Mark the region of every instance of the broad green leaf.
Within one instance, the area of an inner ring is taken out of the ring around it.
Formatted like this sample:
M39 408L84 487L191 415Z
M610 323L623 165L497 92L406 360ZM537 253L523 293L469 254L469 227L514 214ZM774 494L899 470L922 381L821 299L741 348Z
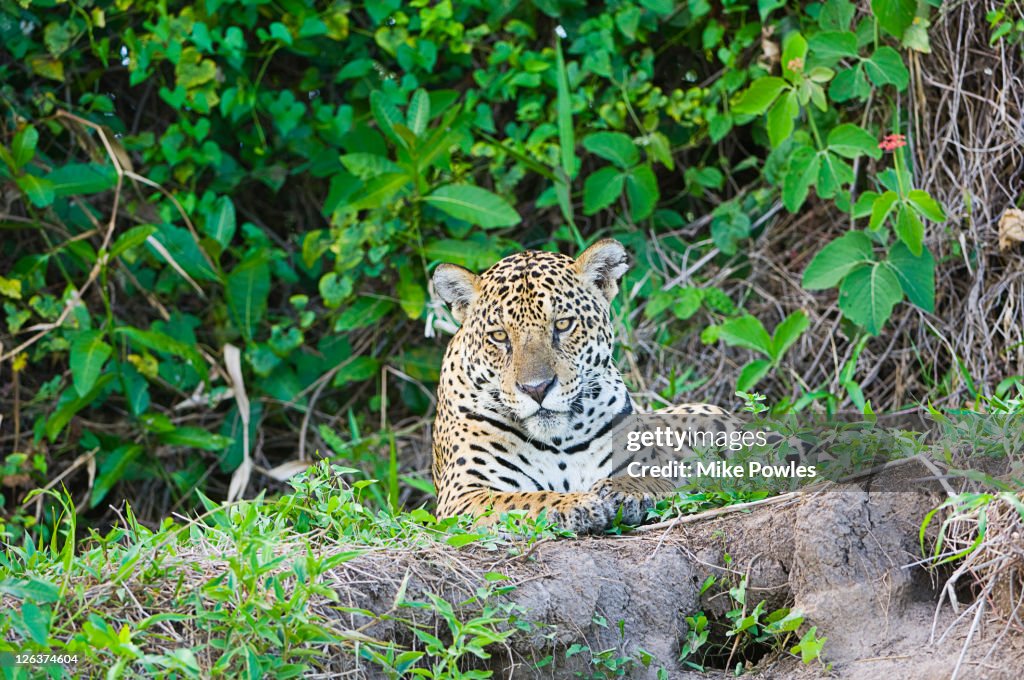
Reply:
M0 295L20 300L22 297L22 280L15 278L7 278L1 275L0 276Z
M401 112L389 99L384 93L378 90L373 90L370 95L371 112L381 132L395 142L404 146L405 142L397 133L394 127L398 124L405 124L405 119Z
M874 84L879 86L890 84L895 85L899 91L906 88L909 82L909 72L905 66L902 59L896 50L886 45L877 49L870 58L864 60L863 64L867 75Z
M425 131L430 118L430 99L428 93L423 88L419 88L413 95L410 101L407 113L409 129L417 136L422 135Z
M151 238L158 241L181 268L194 279L215 282L220 280L219 276L204 256L191 231L168 224L161 224ZM150 248L155 255L163 261L164 256L150 244Z
M0 592L24 601L30 601L40 604L47 604L57 602L60 598L60 587L48 581L29 576L23 579L9 577L0 580Z
M704 298L702 289L691 287L680 289L675 295L675 300L671 305L671 309L674 316L681 320L686 320L692 317L699 309Z
M738 242L748 237L750 233L751 223L750 217L742 210L736 201L730 201L722 204L713 211L710 229L713 241L720 250L727 255L736 254Z
M929 22L923 21L920 23L913 23L905 30L902 40L903 46L924 54L930 54L931 50L930 41L927 26Z
M270 289L270 271L265 255L255 255L244 260L234 268L228 276L225 286L228 310L235 324L247 341L251 341L255 334L256 328L265 313Z
M808 48L808 43L801 33L797 31L793 31L785 35L783 43L783 50L781 62L784 76L789 80L793 81L797 78L797 74L803 71Z
M866 155L877 159L882 155L875 137L858 125L846 123L838 125L829 132L827 143L829 150L846 158L853 159L861 155Z
M367 182L362 191L358 192L362 197L348 205L349 209L358 210L379 208L389 201L398 191L410 183L411 179L409 175L404 172L385 173Z
M847 31L854 16L856 7L854 3L849 0L825 0L820 9L818 19L819 24L824 30Z
M876 231L881 227L892 211L898 200L898 194L893 191L887 191L875 199L871 211L871 217L869 221L869 230Z
M854 98L864 100L871 94L872 88L867 79L863 63L852 68L840 70L829 85L829 97L836 103L846 102Z
M153 225L147 224L131 228L119 235L112 245L110 252L110 257L114 258L118 257L128 250L138 246L145 242L148 237L155 233L158 229Z
M945 212L940 204L925 191L917 189L913 189L908 194L908 198L911 206L923 217L938 223L944 222L946 218Z
M33 205L40 208L48 206L52 204L55 197L55 193L51 182L47 179L30 174L26 174L16 178L16 183L21 190L26 194Z
M767 130L772 148L776 148L789 138L793 131L795 118L799 115L800 108L797 95L792 90L779 97L767 114Z
M114 377L113 373L108 372L101 375L96 381L91 391L84 396L75 396L75 392L72 388L64 392L58 402L57 409L46 419L45 431L48 439L53 442L76 413L87 406L92 405L94 400L99 393Z
M750 86L740 97L732 109L734 114L741 114L756 115L764 113L787 86L786 80L776 77L762 77L752 82Z
M729 320L720 325L719 338L732 346L742 347L756 351L768 357L772 356L772 341L760 320L748 314L742 317Z
M333 329L335 333L341 333L373 325L394 308L394 304L390 299L367 296L360 296L350 305L345 308L335 322Z
M427 243L424 254L433 262L448 262L469 268L477 271L485 269L498 260L505 254L496 243L471 240L461 240L443 239Z
M112 189L116 186L117 174L113 167L106 165L73 163L58 168L51 172L46 177L52 184L55 195L60 197L65 196L97 193Z
M222 249L227 248L236 231L236 213L234 205L229 196L222 196L214 202L212 209L207 214L204 223L204 231L220 245Z
M823 63L832 65L844 58L854 58L858 56L857 41L855 33L847 31L824 31L813 36L809 41L809 50L816 59L816 63Z
M47 645L51 621L51 611L48 609L44 610L28 598L22 604L21 610L22 620L31 640L37 644L43 646Z
M821 163L819 155L815 150L807 146L800 146L790 156L789 167L783 182L782 199L787 210L794 213L802 206L807 197L810 187L817 182Z
M771 361L767 359L756 359L746 364L742 369L737 379L736 389L740 391L750 391L768 372L772 365Z
M871 9L880 26L890 34L897 39L902 39L905 31L913 22L917 7L917 0L871 0Z
M39 136L38 132L35 127L28 125L21 129L14 137L12 142L11 151L15 170L19 170L31 161L34 156L38 144Z
M671 13L675 9L675 4L674 0L639 0L641 5L655 13L663 15Z
M125 444L111 451L105 452L99 456L98 473L90 495L89 507L94 508L103 500L113 486L123 478L127 467L143 452L143 447L139 444Z
M362 152L341 155L340 161L351 174L362 180L367 181L387 173L396 174L406 172L401 166L385 157L374 153Z
M422 315L426 305L427 297L423 282L424 280L422 269L406 266L399 269L399 280L397 286L397 291L401 308L409 319L419 319Z
M924 235L924 226L917 214L906 204L904 203L899 206L895 232L902 242L904 242L915 256L919 256L922 252Z
M90 392L102 372L103 366L112 353L112 347L104 341L104 333L99 330L84 330L79 332L71 344L69 358L69 362L72 374L72 380L75 390L79 396L84 396Z
M621 195L626 177L616 168L609 165L588 176L584 184L584 214L591 215L609 206Z
M890 249L887 263L893 270L910 302L930 313L934 313L935 293L935 264L934 259L927 247L923 248L920 256L915 256L904 243L897 241Z
M652 214L660 196L656 178L653 171L649 165L640 165L632 169L626 177L626 192L630 207L631 215L634 222L640 221L647 218Z
M197 371L203 381L207 381L208 368L200 353L189 343L179 341L160 331L152 330L147 331L128 326L124 326L115 329L113 333L116 336L125 336L134 347L147 349L181 359Z
M211 451L222 451L232 443L232 439L223 435L212 433L200 427L190 426L176 427L172 430L160 433L157 438L163 443L171 445Z
M583 145L587 150L613 163L623 169L632 168L639 160L639 153L634 143L630 137L622 133L614 132L598 132L591 134L584 138Z
M888 265L878 262L852 270L839 287L839 307L847 318L863 327L872 335L878 335L881 329L890 316L893 308L901 300L903 293L898 278Z
M862 232L851 231L827 244L814 258L808 266L803 275L802 286L808 290L820 290L834 287L852 271L860 266L873 262L873 248L870 238Z
M796 310L776 326L772 339L772 359L777 364L792 345L809 326L810 322L804 310Z
M376 359L366 356L358 356L342 364L332 380L332 385L336 387L342 386L350 382L359 382L371 379L377 376L380 366L380 362Z
M650 155L669 170L673 170L675 166L675 162L672 155L670 143L666 135L660 132L654 132L647 136L648 142L647 150Z
M494 193L482 188L470 185L458 184L440 187L427 196L423 200L454 217L487 228L506 226L512 226L519 223L521 218L514 208L503 198Z
M818 195L822 198L832 198L836 196L844 185L851 184L854 178L853 171L849 164L834 153L827 151L819 155L821 164L818 181L816 188Z

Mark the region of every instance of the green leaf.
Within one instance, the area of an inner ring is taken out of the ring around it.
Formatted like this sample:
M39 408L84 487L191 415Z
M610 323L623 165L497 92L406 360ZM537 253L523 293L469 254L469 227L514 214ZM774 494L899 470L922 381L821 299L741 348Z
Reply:
M752 82L750 86L741 96L732 109L735 114L759 115L765 112L787 85L786 81L777 77L762 77Z
M502 257L504 254L497 244L490 242L482 243L478 241L468 240L442 239L428 243L425 249L426 256L433 262L449 262L475 270L485 269Z
M218 273L212 269L191 231L165 223L159 225L157 232L151 237L158 241L185 272L195 279L216 282L220 281ZM163 261L164 256L150 245L152 252Z
M839 306L847 318L863 327L872 335L878 335L882 327L890 316L893 308L902 298L903 292L897 277L888 265L876 262L853 270L843 281L839 290Z
M234 205L229 196L221 196L214 204L212 210L207 213L204 223L204 232L220 244L222 249L227 248L236 231L236 214Z
M385 298L366 296L360 296L350 305L346 307L335 322L333 329L335 333L342 333L372 325L378 321L394 308L394 303Z
M45 428L47 438L53 442L78 411L91 404L99 392L115 377L110 371L100 376L90 392L86 395L69 398L65 395L71 395L73 390L66 391L59 400L57 409L47 418Z
M609 206L621 195L626 177L615 167L607 166L589 175L584 184L584 214L591 215Z
M897 51L890 47L884 46L877 49L870 58L862 61L867 75L874 84L879 86L890 84L895 85L899 91L906 88L909 82L909 73Z
M771 358L772 352L772 341L760 320L748 314L742 317L729 320L720 325L719 338L723 340L728 344L753 350Z
M30 174L26 174L16 178L16 183L21 190L26 194L33 205L40 208L46 207L52 204L55 197L55 193L51 182L47 179Z
M430 99L428 93L423 88L419 88L413 95L410 102L407 113L409 127L414 134L418 136L422 135L425 131L430 118Z
M787 210L794 213L802 206L807 197L810 187L817 182L821 163L819 155L815 150L807 146L799 146L790 156L789 167L783 182L782 199Z
M938 223L946 221L946 215L941 205L925 191L917 189L913 189L908 193L908 197L910 204L922 217Z
M917 214L906 204L900 204L895 232L902 242L904 242L915 256L919 256L922 252L924 235L924 226Z
M132 248L136 247L144 243L149 236L155 233L158 229L153 225L147 224L131 228L119 235L112 245L110 252L110 257L115 258Z
M623 133L613 132L598 132L591 134L584 138L583 145L587 150L615 164L623 169L627 169L635 165L639 160L639 153L631 138Z
M556 68L557 88L556 111L561 161L561 167L567 178L572 179L576 173L575 139L572 115L572 106L568 80L568 76L560 39L556 43ZM571 222L571 215L564 215Z
M853 159L861 155L866 155L878 159L881 155L881 151L878 147L878 143L874 136L858 125L846 123L838 125L830 131L827 140L827 145L830 151L846 158Z
M849 164L834 153L827 151L821 155L821 165L817 187L817 193L822 198L832 198L837 195L843 186L852 182L854 178L853 171Z
M699 309L704 297L701 289L692 287L688 287L679 290L676 296L676 300L672 303L671 308L673 315L680 320L686 320L692 317Z
M374 153L362 152L341 155L340 161L351 174L365 181L370 180L385 174L396 174L405 173L404 169L398 164L383 156Z
M386 173L368 181L361 192L362 196L359 200L350 203L348 207L354 210L373 209L381 207L391 199L395 193L410 183L411 179L409 175L404 172Z
M870 238L862 232L851 231L827 244L815 257L804 272L802 284L806 290L820 290L834 287L856 268L873 262L873 248Z
M926 246L919 256L915 256L904 242L895 242L889 252L887 263L893 270L910 302L930 313L934 313L935 293L935 265L934 258Z
M712 218L710 229L713 241L720 250L727 255L734 255L737 251L737 245L739 241L748 237L750 233L751 225L750 217L742 210L736 201L729 201L718 206L712 213Z
M14 170L19 170L29 163L34 156L38 144L39 136L38 132L33 126L29 125L21 129L13 138L11 149L14 166Z
M12 278L7 278L1 275L0 276L0 294L15 299L22 299L22 282L20 279Z
M917 0L871 0L871 9L880 26L890 34L897 39L902 39L905 31L913 22L917 7Z
M0 592L25 601L30 601L40 604L56 603L60 598L60 587L48 581L33 577L28 577L24 579L10 578L0 579Z
M797 94L793 91L789 91L778 98L776 102L767 115L767 129L770 143L772 148L777 148L790 137L794 128L794 120L799 114L800 109Z
M875 231L880 228L888 217L899 198L897 193L893 191L887 191L875 199L871 211L871 217L869 221L869 229Z
M114 485L124 477L126 469L143 452L143 447L138 444L126 444L104 454L101 459L96 479L91 491L89 504L89 508L95 508L103 499Z
M116 185L117 175L113 167L107 165L72 163L56 169L50 173L46 177L52 184L55 195L60 197L65 196L98 193L112 189Z
M48 641L49 633L51 622L51 613L49 609L44 610L28 598L23 603L21 608L22 620L29 635L32 641L39 645L45 646Z
M664 15L671 13L674 10L675 4L674 0L640 0L640 4L648 9L657 14Z
M767 359L756 359L746 364L741 371L737 379L736 389L740 391L749 391L766 375L772 366L772 362Z
M358 356L348 361L341 366L333 378L332 385L336 387L342 386L350 382L359 382L371 379L377 376L380 366L380 362L372 357L362 356Z
M158 438L161 443L210 451L222 451L232 443L232 439L223 435L212 433L202 428L193 426L177 427L170 431L159 433Z
M631 215L634 222L640 221L650 216L653 212L655 206L660 197L655 174L649 165L641 165L632 169L626 178L626 192L630 207Z
M148 331L128 326L124 326L115 329L113 333L116 336L125 336L133 346L146 349L182 359L187 364L197 371L203 381L207 381L208 368L200 353L189 343L179 341L162 332L153 330Z
M820 10L818 18L819 24L824 30L847 31L854 16L856 7L850 0L825 0Z
M401 308L409 319L419 319L422 315L426 305L426 292L423 284L420 279L423 271L413 267L406 266L399 269L399 280L397 286L397 291Z
M817 58L815 63L822 63L832 65L844 58L854 58L858 56L857 39L854 33L847 31L824 31L813 36L809 41L809 50Z
M105 363L112 353L112 347L104 341L104 333L99 330L84 330L79 332L71 344L69 360L74 388L79 396L84 396L91 391L101 373Z
M478 541L482 538L484 538L484 534L477 534L467 533L453 535L446 539L447 544L452 547L459 548L473 543Z
M270 273L266 255L258 254L244 260L231 271L227 278L225 289L228 309L233 321L247 341L251 341L254 336L256 328L265 313L270 289Z
M793 31L785 35L783 43L783 51L781 61L784 76L791 81L796 81L798 74L803 71L803 66L806 56L808 48L808 43L801 33L797 31ZM798 68L790 68L791 63Z
M487 228L512 226L520 222L521 218L514 208L503 198L492 192L482 188L470 185L458 184L440 187L422 199L453 217Z
M913 23L905 30L902 40L903 46L924 54L931 54L930 42L926 20L919 23Z
M772 358L774 363L778 363L786 352L799 337L809 326L810 322L804 310L796 310L776 326L772 340Z
M855 98L865 100L872 92L871 86L868 82L863 64L859 64L855 67L839 71L829 86L829 96L834 102L839 103L845 102Z
M401 112L389 99L384 93L378 90L373 90L370 95L371 112L381 132L395 143L405 146L405 141L397 134L395 126L399 124L405 125L405 120Z

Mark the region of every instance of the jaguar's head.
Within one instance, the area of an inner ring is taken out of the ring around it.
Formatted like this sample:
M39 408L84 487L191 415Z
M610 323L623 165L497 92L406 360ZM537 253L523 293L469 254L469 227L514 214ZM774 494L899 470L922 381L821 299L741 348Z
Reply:
M461 343L461 369L472 383L478 404L521 424L531 436L548 439L570 430L582 414L587 397L594 398L611 376L620 381L612 362L613 331L609 314L610 302L617 292L619 281L628 268L626 251L619 242L607 239L594 244L575 259L562 254L531 250L504 258L479 276L453 264L441 264L432 276L436 293L446 302L462 326L452 343Z

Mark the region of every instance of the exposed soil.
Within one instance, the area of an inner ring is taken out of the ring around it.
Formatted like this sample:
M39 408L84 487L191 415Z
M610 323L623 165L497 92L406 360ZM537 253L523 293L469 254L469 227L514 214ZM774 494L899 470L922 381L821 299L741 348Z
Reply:
M920 567L919 527L926 512L936 505L936 497L924 492L867 491L852 487L791 499L740 512L616 538L607 537L545 542L525 555L513 558L477 549L372 554L350 561L336 571L333 586L349 598L347 605L379 613L390 610L403 583L405 600L425 600L428 590L456 603L470 598L485 572L503 572L516 587L505 598L521 607L524 618L541 625L515 635L487 661L498 677L595 677L588 651L566 658L566 649L576 644L625 656L643 649L655 658L647 669L634 665L630 677L657 677L657 668L664 668L670 678L726 677L724 670L692 671L677 661L688 628L684 618L702 610L711 621L719 621L733 605L717 586L700 595L701 586L710 574L734 584L741 575L747 575L749 607L764 599L769 611L787 605L802 610L819 635L827 636L822 661L806 665L792 655L773 652L752 661L747 678L951 678L978 678L1017 678L1024 663L1024 633L981 616L970 646L964 647L974 614L958 620L948 601L938 607L943 576ZM414 645L406 626L345 613L345 626L360 627L371 637ZM428 611L401 608L400 616L436 628L443 637L447 628ZM479 604L462 606L462 620L479 612ZM960 612L969 604L970 594L960 593ZM705 665L724 667L723 659L711 659ZM534 664L551 655L551 661L538 670ZM363 667L355 672L373 676L374 669Z

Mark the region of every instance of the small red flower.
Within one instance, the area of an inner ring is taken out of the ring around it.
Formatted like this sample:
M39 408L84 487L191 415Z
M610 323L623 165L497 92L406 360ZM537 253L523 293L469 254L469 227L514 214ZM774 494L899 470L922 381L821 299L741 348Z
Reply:
M899 134L889 134L878 144L878 148L884 151L893 151L898 148L905 147L906 145L906 140L905 135Z

